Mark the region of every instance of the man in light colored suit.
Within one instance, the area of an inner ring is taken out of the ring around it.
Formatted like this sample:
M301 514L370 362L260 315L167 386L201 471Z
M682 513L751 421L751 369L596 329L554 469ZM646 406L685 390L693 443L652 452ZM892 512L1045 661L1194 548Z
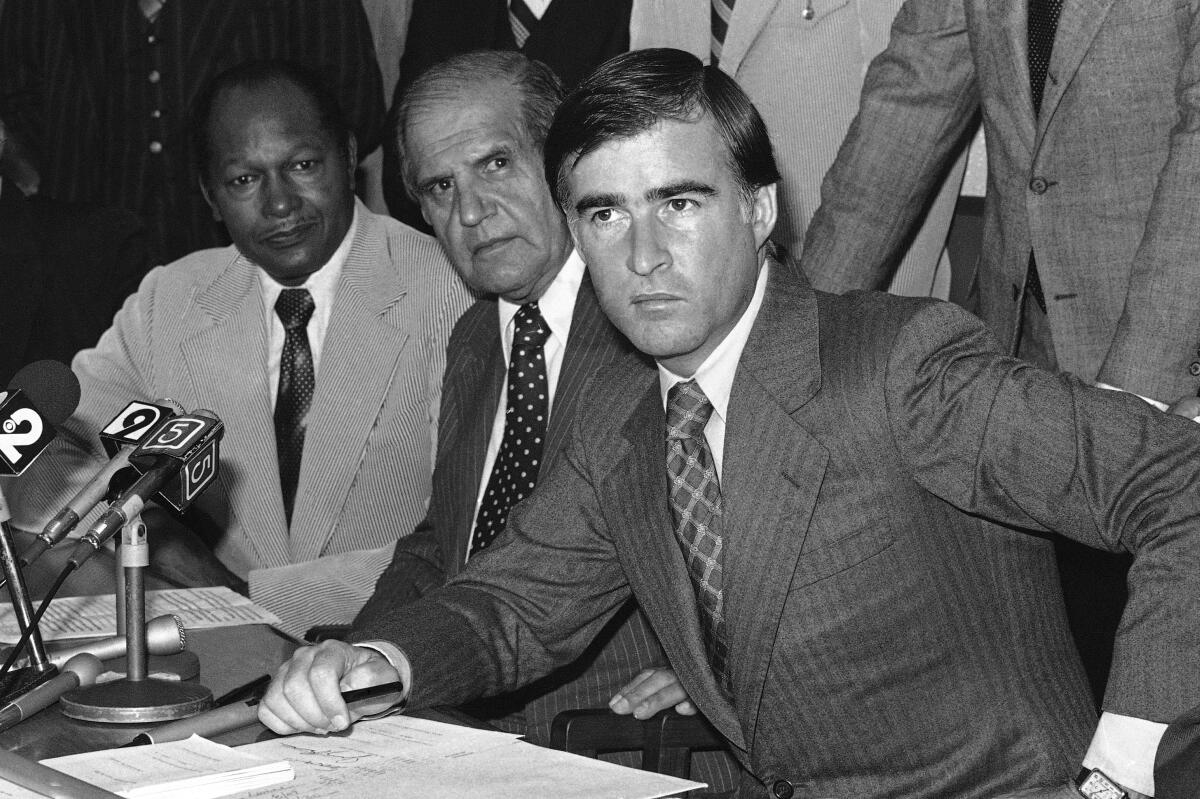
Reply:
M14 502L24 527L37 530L95 470L102 454L95 433L130 400L170 397L189 408L212 408L226 423L220 475L184 519L195 535L151 529L151 550L182 584L247 583L250 598L277 614L288 632L299 633L314 624L350 621L390 559L395 539L422 519L428 499L444 351L450 328L472 299L434 240L366 210L353 196L354 142L333 98L305 71L281 62L251 62L223 73L200 100L195 130L206 195L235 242L233 247L201 251L150 273L94 349L83 351L72 364L83 385L83 397L58 444L29 474ZM310 316L284 327L284 300L292 296L308 306Z
M462 278L483 296L456 324L448 346L439 430L438 455L429 514L414 532L397 543L394 557L354 624L348 640L390 638L392 613L460 572L483 547L479 517L499 464L508 417L517 412L506 388L517 330L519 310L535 307L550 331L543 349L549 407L540 462L531 480L547 473L557 462L591 376L607 364L634 351L602 313L580 255L574 250L565 218L551 196L542 171L542 144L562 95L562 84L549 67L512 51L476 51L436 64L413 82L397 110L399 149L404 167L403 181ZM605 706L634 679L651 681L637 693L639 718L685 700L670 689L678 683L664 666L667 658L645 618L631 600L581 658L527 690L473 707L475 713L545 746L555 715L565 710ZM699 778L733 784L730 758L705 754L697 756ZM661 696L642 696L650 686ZM689 702L679 709L695 713Z
M860 92L868 64L887 44L889 27L903 0L637 0L630 18L630 48L674 47L716 64L743 87L768 124L780 173L780 219L771 238L799 257L808 223L820 203L820 185L859 106ZM888 262L877 285L898 295L949 297L950 265L944 248L965 166L965 155L951 167L930 201L921 229Z
M1057 21L1048 0L911 0L897 18L887 50L872 64L864 87L862 108L824 185L824 202L809 228L802 264L817 289L837 291L882 285L890 258L902 249L921 208L955 154L954 146L976 112L982 111L989 165L981 261L977 273L980 315L1010 352L1029 355L1042 364L1167 403L1196 392L1200 382L1200 207L1195 193L1200 167L1200 2L1146 3L1136 0L1063 0Z
M526 683L576 652L632 592L649 617L684 688L749 769L741 795L785 797L1084 797L1152 796L1154 752L1166 722L1200 698L1195 658L1200 577L1200 428L1122 393L1100 390L1003 355L979 320L950 304L859 292L842 296L813 291L796 269L774 258L767 240L776 218L776 172L763 122L731 79L679 51L644 50L617 57L598 70L563 102L546 142L546 165L607 315L657 367L634 355L597 374L562 458L513 516L504 538L443 588L395 613L392 638L368 648L333 644L299 650L276 674L259 714L276 731L344 728L351 718L338 690L403 677L410 706L453 702ZM1097 547L1134 549L1133 587L1103 715L1097 720L1058 595L1048 527Z

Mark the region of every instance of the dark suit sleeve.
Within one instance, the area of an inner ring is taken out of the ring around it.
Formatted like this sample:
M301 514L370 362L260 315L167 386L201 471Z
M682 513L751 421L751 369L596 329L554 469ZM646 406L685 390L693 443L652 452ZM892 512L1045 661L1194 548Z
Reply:
M384 636L405 651L413 665L412 707L459 703L516 689L577 658L631 594L605 525L596 491L596 479L588 467L577 424L564 457L559 459L531 497L514 509L507 530L492 546L472 559L467 569L425 598L395 611ZM529 563L545 564L530 570ZM351 640L366 640L359 634Z
M398 609L422 597L445 581L445 573L442 567L443 556L432 524L427 517L414 531L397 542L391 562L377 581L373 593L353 621L351 633L355 640L370 640L389 637L391 618Z
M1181 417L1161 413L1132 395L1093 388L1068 375L1052 374L996 353L996 342L975 318L951 305L937 303L916 314L898 333L886 367L887 417L901 457L918 483L957 507L1014 527L1053 531L1100 549L1133 551L1129 598L1119 631L1104 707L1108 711L1164 723L1173 720L1180 710L1200 702L1196 654L1200 649L1200 447L1200 426Z
M1170 403L1179 399L1181 390L1191 396L1200 385L1200 269L1195 268L1200 257L1200 238L1194 234L1200 224L1200 205L1196 201L1195 187L1200 179L1200 13L1192 3L1186 19L1188 48L1183 53L1175 94L1178 99L1177 122L1171 133L1165 164L1159 174L1144 232L1133 261L1121 318L1097 380Z
M935 192L960 150L978 104L975 76L962 0L911 0L902 7L893 24L887 49L872 62L863 85L860 109L821 187L821 202L806 232L801 263L814 288L837 293L859 288L885 289Z

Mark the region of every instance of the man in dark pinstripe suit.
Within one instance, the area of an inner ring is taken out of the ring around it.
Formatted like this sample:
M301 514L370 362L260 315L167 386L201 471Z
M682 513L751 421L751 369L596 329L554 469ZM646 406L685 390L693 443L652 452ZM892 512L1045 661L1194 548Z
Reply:
M541 143L562 93L559 81L547 67L513 52L488 51L453 58L419 77L398 111L400 147L404 157L404 181L462 278L485 296L463 315L450 337L440 416L438 451L429 515L415 532L398 542L394 559L356 621L353 640L387 639L391 612L459 573L479 546L473 542L480 499L498 458L508 401L504 386L518 309L535 304L551 332L544 349L551 406L540 473L554 464L591 374L632 348L601 313L580 255L574 251L564 217L551 198L541 170ZM643 717L680 702L681 711L695 713L669 669L641 669L666 663L659 643L636 606L629 602L578 661L517 694L500 697L475 709L503 726L545 744L554 715L565 709L604 706L620 690L630 697L618 708ZM707 782L720 784L733 765L726 756L710 755L700 767Z

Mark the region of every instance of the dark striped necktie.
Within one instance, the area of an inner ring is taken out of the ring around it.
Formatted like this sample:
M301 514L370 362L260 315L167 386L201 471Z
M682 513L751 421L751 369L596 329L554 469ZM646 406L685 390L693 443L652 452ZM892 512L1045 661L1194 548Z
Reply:
M731 15L735 4L735 0L711 0L711 40L710 44L711 54L711 65L718 66L724 41L728 28Z
M539 20L523 0L510 0L509 11L509 19L515 41L518 49L522 49Z

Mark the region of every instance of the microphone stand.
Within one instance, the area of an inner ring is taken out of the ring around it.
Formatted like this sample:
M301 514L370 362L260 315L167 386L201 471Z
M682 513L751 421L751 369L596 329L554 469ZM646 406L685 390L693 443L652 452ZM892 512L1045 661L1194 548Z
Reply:
M6 580L15 615L22 633L29 630L32 623L33 613L32 605L23 573L20 567L10 524L11 515L0 483L0 561ZM0 685L0 702L6 702L57 676L59 670L50 662L39 630L35 627L30 631L28 645L30 665L12 675Z
M139 513L123 525L119 549L121 566L124 574L124 593L126 649L126 678L69 692L60 699L63 715L87 721L140 724L186 718L208 709L212 703L212 691L199 684L148 677L148 652L146 631L144 570L149 564L149 549L145 526Z

